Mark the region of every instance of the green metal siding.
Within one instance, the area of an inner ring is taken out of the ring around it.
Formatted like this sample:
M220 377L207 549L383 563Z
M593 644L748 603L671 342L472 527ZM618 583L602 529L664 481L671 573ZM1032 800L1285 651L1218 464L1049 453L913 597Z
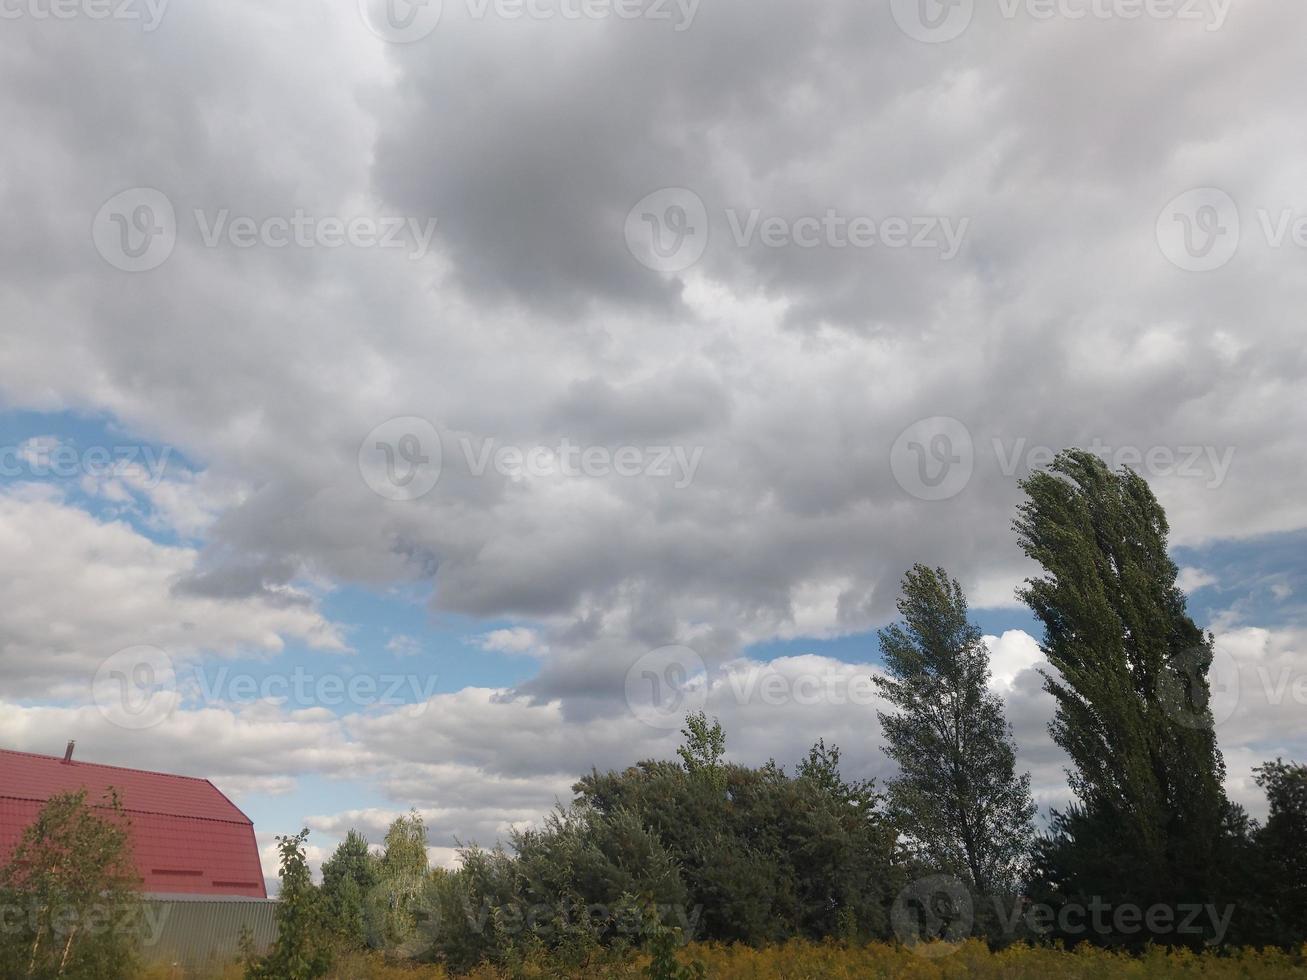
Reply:
M189 973L200 972L231 962L239 956L242 930L248 929L257 952L266 952L276 937L275 900L169 899L145 899L145 934L140 948L145 963L177 966Z

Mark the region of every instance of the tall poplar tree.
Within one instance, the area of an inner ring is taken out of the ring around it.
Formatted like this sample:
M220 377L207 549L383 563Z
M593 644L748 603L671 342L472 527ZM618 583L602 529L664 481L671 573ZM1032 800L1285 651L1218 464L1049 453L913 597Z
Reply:
M1027 497L1014 524L1023 550L1046 570L1019 593L1044 626L1043 650L1054 670L1045 674L1045 686L1058 705L1049 733L1071 758L1070 781L1080 804L1055 819L1053 836L1042 844L1044 885L1066 897L1100 896L1112 902L1207 901L1215 898L1223 825L1231 815L1222 786L1224 769L1209 708L1212 641L1187 614L1185 597L1176 584L1177 568L1167 553L1169 526L1164 512L1145 481L1127 468L1115 473L1088 451L1072 450L1060 454L1046 472L1037 472L1021 483Z
M943 570L918 565L905 575L898 608L905 621L879 632L888 677L874 678L883 696L900 711L895 714L878 713L887 742L885 750L902 770L888 785L891 809L902 829L917 842L924 856L937 868L962 877L981 894L992 894L1015 886L1033 836L1029 775L1016 775L1014 746L1001 699L988 689L989 657L980 630L968 620L966 599L960 585Z

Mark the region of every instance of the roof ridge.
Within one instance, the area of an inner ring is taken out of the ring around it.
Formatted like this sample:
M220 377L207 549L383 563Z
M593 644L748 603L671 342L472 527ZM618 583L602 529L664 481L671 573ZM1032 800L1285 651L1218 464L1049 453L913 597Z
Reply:
M161 772L157 770L148 770L134 767L84 761L75 759L66 762L59 756L0 748L0 754L17 755L52 761L61 765L86 766L105 769L109 769L177 779L184 779L213 785L209 779L177 773Z

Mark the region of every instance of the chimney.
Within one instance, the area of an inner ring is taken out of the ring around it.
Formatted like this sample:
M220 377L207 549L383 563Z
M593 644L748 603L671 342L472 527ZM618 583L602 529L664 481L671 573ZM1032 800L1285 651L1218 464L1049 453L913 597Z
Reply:
M69 764L71 763L75 745L75 740L69 740L66 749L63 759L63 764Z

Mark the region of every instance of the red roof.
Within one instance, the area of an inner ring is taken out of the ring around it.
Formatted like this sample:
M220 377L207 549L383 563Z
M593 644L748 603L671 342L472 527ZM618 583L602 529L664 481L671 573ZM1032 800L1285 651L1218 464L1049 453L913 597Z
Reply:
M0 862L6 860L27 826L34 821L43 804L54 794L85 789L90 802L100 803L111 786L117 790L130 819L135 861L147 893L226 895L267 898L252 822L208 780L76 761L65 762L59 757L0 750Z

